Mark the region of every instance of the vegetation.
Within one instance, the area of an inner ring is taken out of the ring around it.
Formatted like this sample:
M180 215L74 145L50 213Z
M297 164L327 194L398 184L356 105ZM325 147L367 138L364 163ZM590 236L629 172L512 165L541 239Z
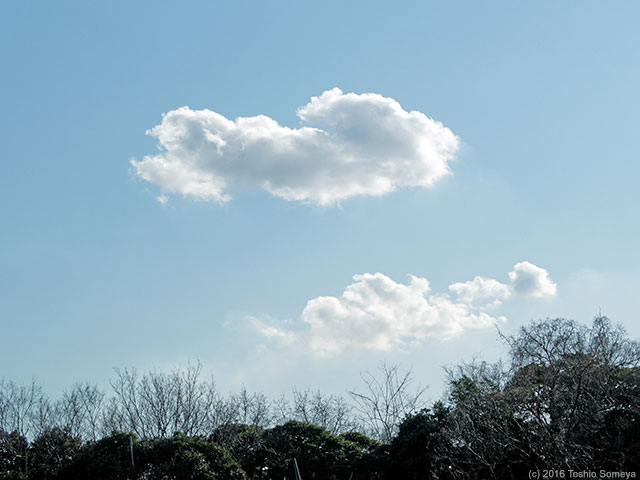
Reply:
M473 361L447 369L447 397L428 407L421 402L423 388L413 386L411 373L382 363L377 373L363 373L363 390L349 393L353 404L341 397L308 390L294 390L291 401L283 397L271 403L264 395L242 391L227 398L220 396L213 381L201 381L199 365L170 373L148 372L141 376L134 370L117 370L111 398L92 384L77 384L55 401L46 396L36 382L24 387L5 380L0 381L0 479L74 480L213 479L270 479L295 478L295 461L303 479L495 479L528 478L529 470L640 472L640 343L629 338L623 329L600 315L589 328L561 318L538 321L521 328L517 335L502 338L508 348L508 364Z

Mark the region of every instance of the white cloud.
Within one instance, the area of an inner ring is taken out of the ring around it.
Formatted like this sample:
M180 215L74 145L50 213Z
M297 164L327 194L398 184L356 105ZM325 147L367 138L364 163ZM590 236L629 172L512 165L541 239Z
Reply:
M164 193L177 193L199 199L223 203L231 200L231 193L243 189L263 189L286 200L329 205L357 195L381 196L401 187L428 187L450 172L449 165L458 149L459 139L447 128L418 111L407 112L393 99L376 94L344 93L335 87L312 99L308 104L298 109L297 114L304 126L296 128L283 127L267 116L241 117L233 121L211 110L193 110L183 107L165 114L161 123L146 133L158 139L160 154L145 156L141 161L131 160L137 175L144 180L157 184Z
M473 280L465 282L454 283L447 288L457 294L459 301L470 304L481 302L486 303L491 306L497 306L504 300L511 296L511 290L510 286L493 279L477 276Z
M267 337L283 340L286 345L298 344L316 354L324 356L337 354L347 349L356 348L384 351L401 348L428 337L444 340L460 334L467 329L486 328L506 319L493 317L483 312L473 312L468 305L452 302L447 295L429 295L430 289L428 279L412 276L409 285L398 283L380 273L367 273L353 276L354 282L347 287L340 297L322 296L310 300L302 313L302 319L310 328L303 333L279 329L262 324L256 326Z
M513 271L508 274L512 282L514 292L520 295L532 297L554 297L557 293L557 286L551 279L546 269L544 269L526 261L515 264Z
M290 348L300 348L321 356L335 355L349 349L362 349L385 351L404 348L426 338L448 340L470 329L481 329L490 327L500 321L506 321L506 317L489 315L486 310L499 306L504 299L520 296L545 297L556 295L556 287L546 270L525 261L516 264L509 274L511 285L504 284L494 279L477 276L472 281L452 283L448 288L455 293L458 299L453 300L446 294L431 293L429 281L425 278L410 275L410 282L406 284L398 283L382 273L354 275L352 284L348 285L339 297L321 296L309 300L300 317L307 328L300 330L275 326L273 319L261 320L250 318L254 328L264 336Z
M456 293L459 301L468 304L481 304L485 307L496 306L513 295L525 296L542 298L555 296L557 292L557 285L551 280L548 271L529 262L525 261L516 264L513 271L508 274L511 281L510 286L494 279L477 276L471 281L455 283L449 286L449 290Z
M267 338L278 341L281 344L287 346L293 346L297 340L297 336L295 332L276 327L277 326L270 325L264 321L256 317L248 316L248 320L256 330ZM274 320L268 319L272 322Z

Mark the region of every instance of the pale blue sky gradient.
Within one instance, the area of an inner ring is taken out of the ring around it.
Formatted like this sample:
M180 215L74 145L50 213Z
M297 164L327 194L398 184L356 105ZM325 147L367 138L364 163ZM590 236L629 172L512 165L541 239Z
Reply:
M504 281L515 263L527 260L546 269L559 287L556 299L507 301L500 312L510 319L503 327L509 333L532 318L564 316L589 323L599 309L640 337L635 297L640 286L639 158L640 6L637 2L406 2L396 5L372 2L79 2L4 2L0 7L0 109L1 168L0 173L0 376L25 382L35 375L54 393L81 379L107 384L113 367L167 368L199 358L225 390L245 386L274 395L296 384L340 392L357 385L359 370L374 368L379 359L413 366L417 378L439 392L443 365L480 353L494 359L501 351L494 331L472 331L445 343L430 339L401 353L351 352L329 359L308 358L276 347L251 328L246 316L270 317L300 327L300 315L308 300L323 295L339 296L355 273L380 272L404 284L408 273L428 278L435 292L446 293L448 284L481 275ZM395 99L407 110L418 110L449 127L463 142L451 175L430 189L406 189L378 198L354 198L334 208L302 205L257 192L240 195L224 206L173 196L165 206L155 201L160 189L136 178L128 161L155 152L155 141L144 132L160 122L162 114L186 104L194 109L208 108L231 118L264 114L289 127L299 127L295 109L332 87L355 93L375 92Z

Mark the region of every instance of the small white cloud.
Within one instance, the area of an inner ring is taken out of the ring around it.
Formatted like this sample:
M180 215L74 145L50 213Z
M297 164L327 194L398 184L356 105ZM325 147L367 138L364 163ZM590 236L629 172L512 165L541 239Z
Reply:
M177 193L199 199L223 203L231 200L231 192L243 189L262 189L286 200L329 205L354 196L380 196L402 187L428 187L450 173L449 162L453 160L459 145L458 138L447 128L418 111L405 111L395 100L376 94L344 93L335 87L312 99L308 104L298 109L297 114L305 126L293 129L282 126L268 116L241 117L233 121L211 110L194 110L184 107L168 112L161 123L146 133L158 139L161 152L131 162L140 178L156 184L166 193Z
M493 306L497 306L504 300L510 297L511 293L511 287L496 280L479 276L476 276L473 280L465 282L460 282L452 284L447 288L457 294L459 301L469 304L484 303Z
M546 269L544 269L526 261L515 264L513 271L508 274L512 282L514 292L520 295L532 297L554 297L557 293L557 286L551 279Z
M380 273L353 276L354 282L347 287L340 297L323 296L310 300L302 313L302 319L310 328L302 333L254 324L265 336L282 340L288 345L297 344L320 356L334 355L351 348L385 351L404 347L428 337L445 340L460 334L467 329L487 328L499 321L506 321L504 317L494 318L484 312L473 312L468 305L452 302L447 295L428 295L430 288L428 279L412 276L409 285L398 283Z
M447 294L431 293L429 281L425 278L410 275L410 284L397 283L382 273L353 275L353 283L349 284L339 297L321 296L308 301L300 317L308 329L298 330L274 326L273 318L267 322L251 318L254 328L265 336L287 347L303 349L321 356L335 355L350 349L362 349L385 351L404 348L426 338L448 340L470 329L482 329L507 320L504 316L491 316L485 310L499 306L503 300L516 296L548 297L556 294L556 285L551 280L547 271L528 262L519 262L509 274L512 284L508 285L494 279L477 276L472 281L452 283L448 289L457 294L457 301L452 300Z
M169 199L168 196L164 195L160 195L156 197L156 199L159 203L163 205L167 203Z
M260 333L269 339L275 340L283 346L293 346L297 339L297 335L294 331L282 329L268 324L265 321L253 316L248 316L247 318L253 327Z

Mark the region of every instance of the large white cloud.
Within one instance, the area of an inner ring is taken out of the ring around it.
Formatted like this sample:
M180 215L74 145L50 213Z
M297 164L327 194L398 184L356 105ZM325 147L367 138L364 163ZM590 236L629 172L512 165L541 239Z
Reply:
M512 281L513 289L517 294L533 297L552 297L556 295L557 291L557 287L550 277L547 271L543 268L537 266L529 262L525 261L516 264L513 271L509 273L509 277Z
M312 99L308 104L298 109L297 115L305 125L299 128L283 127L267 116L241 117L233 121L211 110L193 110L185 106L165 114L161 123L146 133L158 139L160 154L145 156L141 161L131 160L138 177L158 185L164 194L173 193L223 203L229 201L233 192L245 189L262 189L287 200L327 205L358 195L380 196L402 187L428 187L450 172L449 163L454 157L459 145L458 138L447 128L418 111L407 112L393 99L376 94L344 93L335 87Z

